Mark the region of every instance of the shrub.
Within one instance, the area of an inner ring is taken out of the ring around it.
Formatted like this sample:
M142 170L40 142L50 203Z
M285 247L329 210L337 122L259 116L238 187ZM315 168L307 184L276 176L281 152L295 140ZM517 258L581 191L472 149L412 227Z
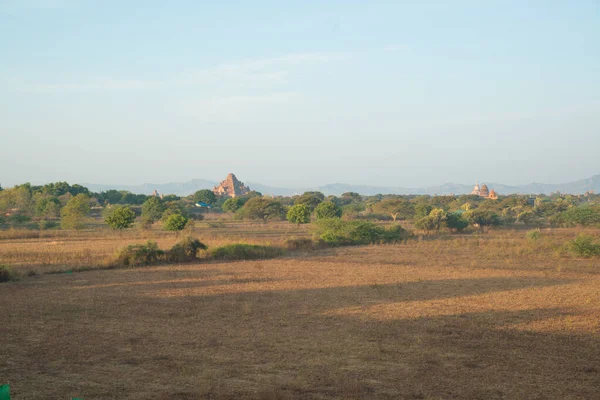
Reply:
M39 225L40 229L44 230L51 229L55 229L61 226L60 225L57 221L42 220L44 221L40 221Z
M296 239L291 239L287 240L286 244L286 248L290 250L311 250L315 248L316 244L312 239L308 238L298 238Z
M584 233L580 233L576 238L568 242L567 246L570 251L577 256L588 258L593 256L600 255L600 244L595 243L595 237Z
M19 214L15 214L10 217L11 222L17 224L24 224L30 221L31 221L31 217L26 215Z
M397 242L405 240L408 236L405 230L399 225L386 229L371 222L365 221L344 221L338 218L331 218L316 221L316 233L323 242L332 245L342 245Z
M146 244L138 245L130 245L118 251L116 258L117 265L128 266L135 266L156 264L163 258L164 252L158 248L157 242L148 241Z
M4 265L0 265L0 282L6 282L13 281L17 279L17 276L15 272L9 267Z
M384 230L384 236L383 241L386 243L406 242L411 234L399 225L394 225Z
M283 249L271 246L267 246L255 245L236 243L215 248L209 251L209 258L221 260L239 260L260 259L273 258L283 254Z
M529 230L526 234L526 238L531 241L536 241L540 239L541 237L541 233L540 229L532 229L534 230Z
M170 214L166 219L164 225L164 229L168 231L179 231L183 230L188 222L187 218L180 214Z
M181 263L193 261L197 259L197 252L200 250L206 250L207 246L203 243L196 239L188 236L181 241L174 245L166 254L168 261Z

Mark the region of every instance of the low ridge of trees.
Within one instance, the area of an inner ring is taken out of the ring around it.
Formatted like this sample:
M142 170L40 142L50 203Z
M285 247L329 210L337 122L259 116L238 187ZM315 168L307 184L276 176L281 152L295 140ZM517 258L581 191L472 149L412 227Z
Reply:
M484 230L491 226L572 227L600 227L600 195L590 194L576 196L559 194L530 196L520 195L501 196L497 200L483 198L473 195L443 196L386 195L362 196L358 193L348 192L338 196L334 196L312 191L290 197L266 197L255 191L234 198L218 197L210 190L204 189L186 197L167 195L160 198L111 189L96 194L81 185L56 182L45 185L32 185L27 183L0 190L0 229L11 227L24 227L32 229L52 229L59 225L66 229L81 229L86 226L87 217L98 218L104 209L122 210L127 207L135 214L141 214L141 226L147 228L162 219L163 226L171 215L177 214L187 219L201 219L208 213L232 213L234 218L267 221L288 219L291 223L302 224L314 219L342 218L346 220L399 221L425 231L434 232L446 229L452 232L459 232L470 228ZM196 202L211 205L210 209L195 207ZM114 222L109 222L115 226L123 226Z

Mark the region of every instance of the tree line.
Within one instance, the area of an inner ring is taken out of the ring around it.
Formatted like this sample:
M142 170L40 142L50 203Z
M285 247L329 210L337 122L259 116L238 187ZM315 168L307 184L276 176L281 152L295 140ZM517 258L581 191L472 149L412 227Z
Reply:
M319 192L306 192L301 195L270 197L254 191L243 196L231 198L217 196L209 189L200 190L189 196L166 195L162 198L114 190L95 193L80 185L70 185L64 181L40 186L24 184L5 189L0 188L0 228L14 227L82 229L90 215L99 216L113 229L128 229L138 220L142 227L148 227L159 222L167 230L182 230L194 220L202 219L209 206L211 212L231 214L233 218L243 220L287 220L295 224L304 224L316 220L339 218L348 220L397 221L409 221L415 228L427 231L438 231L445 229L456 232L472 227L527 225L532 226L600 226L600 196L593 194L577 196L557 193L550 196L542 195L519 195L501 196L495 200L469 195L422 196L390 195L363 196L357 193L350 192L337 196L327 196Z

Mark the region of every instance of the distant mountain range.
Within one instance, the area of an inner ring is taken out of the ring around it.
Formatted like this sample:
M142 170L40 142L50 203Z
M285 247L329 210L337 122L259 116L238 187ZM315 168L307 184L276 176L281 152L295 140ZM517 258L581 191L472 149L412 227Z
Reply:
M389 186L379 186L357 185L338 183L315 187L299 188L287 188L273 187L252 182L247 182L248 186L252 189L267 195L276 195L289 196L307 191L319 191L327 195L340 195L346 192L355 192L364 195L387 194L423 194L428 195L457 194L467 194L471 192L474 184L465 184L447 183L442 185L417 188L412 188ZM494 189L499 194L550 194L556 192L575 194L582 194L588 191L600 192L600 174L585 179L561 184L553 184L533 183L517 186L511 186L498 183L485 182L490 189ZM150 194L155 190L163 194L175 194L181 196L185 196L202 189L212 189L219 182L203 179L196 179L186 182L181 182L158 184L147 183L139 185L82 184L95 192L105 191L110 189L125 190L139 194Z

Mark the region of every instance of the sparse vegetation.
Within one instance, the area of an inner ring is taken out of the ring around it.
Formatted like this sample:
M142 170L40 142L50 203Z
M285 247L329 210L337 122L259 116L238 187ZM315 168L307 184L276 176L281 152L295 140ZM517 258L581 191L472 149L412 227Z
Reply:
M486 359L486 374L502 375L504 370L517 370L524 357L536 363L536 383L540 368L560 382L562 369L544 364L553 342L555 351L566 351L562 333L581 342L569 347L569 371L576 371L587 356L588 371L597 369L592 336L598 330L596 313L598 238L595 228L600 196L539 195L534 201L527 196L502 196L497 201L476 196L363 196L352 192L326 197L315 191L298 196L270 198L254 191L230 200L219 196L209 209L194 207L195 197L137 195L124 191L91 192L84 188L61 183L39 187L26 184L0 191L0 263L8 265L0 271L0 279L19 280L18 285L4 284L0 294L8 293L10 306L1 315L9 315L8 335L32 340L31 321L43 319L49 330L69 329L68 340L83 343L86 358L107 369L106 358L119 359L125 353L105 347L99 352L85 344L98 339L76 325L98 311L102 321L92 331L117 341L117 349L133 349L131 361L119 364L120 371L132 364L151 372L157 350L152 341L164 332L170 336L163 346L173 360L161 374L192 384L183 397L256 397L263 385L243 375L254 357L240 343L274 351L261 356L277 369L263 373L274 376L289 364L304 381L278 394L285 398L323 386L325 397L371 398L378 388L388 390L392 398L435 397L441 393L423 388L409 393L399 389L380 367L386 357L409 360L410 375L433 382L430 375L422 373L423 354L444 354L451 345L453 353ZM26 350L12 349L9 355L0 345L0 359L18 358L20 367L9 369L8 380L28 382L21 393L50 398L63 396L66 376L59 366L53 389L31 388L40 369ZM143 230L113 231L101 215L116 208L127 207L141 216ZM340 378L312 379L317 358L328 371L351 370L352 366L335 360L347 360L348 350L358 362L357 376L371 376L370 384L358 379L340 384ZM74 361L83 354L47 340L36 347L36 358L60 365L52 350L58 346ZM484 377L476 382L465 380L455 397L486 397L490 393ZM190 337L209 337L201 352L211 355L190 363L187 354ZM123 387L123 392L152 397L155 393L144 393L144 376L128 371L135 379ZM198 371L208 368L228 377L216 392ZM462 373L451 376L452 388L479 363L458 361L452 367ZM87 397L112 397L85 378L80 378ZM577 392L591 398L597 387L587 372ZM171 218L186 232L183 240L164 230ZM283 219L301 209L294 223L309 221L311 210L317 222L290 227ZM504 398L525 398L531 385L524 390L504 389ZM408 340L423 340L418 352L397 338L399 329ZM426 362L436 379L451 379L435 367L435 358ZM153 266L132 271L90 271L96 269ZM237 360L213 361L233 351L243 354ZM71 212L77 203L90 206L75 218ZM51 304L54 318L47 318L42 304ZM114 326L127 326L126 334L114 336ZM313 331L333 333L314 342ZM549 388L546 397L568 397ZM78 279L66 279L72 272L87 271ZM102 290L102 302L94 301L93 290ZM247 391L234 384L242 381L253 387ZM65 230L57 229L59 208ZM148 344L140 344L136 337L148 337ZM171 391L161 397L174 398L180 395ZM509 362L516 350L519 362ZM499 358L488 350L499 348ZM198 381L209 389L196 389Z
M197 260L198 251L202 250L206 250L208 247L197 239L188 236L173 246L166 254L167 259L168 261L181 263L185 262L189 262Z
M0 283L5 282L9 282L17 279L17 274L9 267L5 265L0 265Z
M78 392L84 398L113 398L114 388L96 384L110 370L129 376L119 387L120 397L201 398L257 398L257 392L295 398L322 388L323 399L376 397L387 392L390 398L436 398L450 388L457 398L497 397L526 398L541 379L559 383L536 386L540 398L567 398L576 391L580 398L595 398L600 355L597 349L599 274L596 261L558 251L578 230L572 227L547 230L533 251L523 230L496 230L484 235L449 235L409 241L405 244L326 248L309 238L309 227L290 228L288 222L252 222L226 221L224 230L201 225L193 231L210 249L200 250L198 262L121 271L88 271L77 276L43 273L68 266L73 272L98 263L124 241L155 240L154 252L175 247L176 237L156 228L143 231L60 231L36 232L36 238L0 239L0 259L22 277L18 283L0 285L0 308L6 321L1 338L16 338L27 343L36 341L35 358L26 346L0 346L0 359L12 362L2 374L24 398L59 398L72 389L68 382L73 373L61 360L96 365L77 378ZM402 369L381 368L384 362L397 363L398 358L406 363ZM37 379L48 363L56 366L46 380ZM511 380L518 372L519 380L498 390L497 382ZM277 380L255 379L257 369ZM42 274L34 279L25 275L34 269ZM173 263L159 256L157 263ZM405 382L424 384L416 389ZM319 373L315 374L315 360L319 360ZM374 224L389 229L392 223ZM555 354L562 354L557 365Z
M401 226L397 225L392 226L386 229L371 222L365 221L345 221L338 218L330 218L317 220L315 232L319 239L330 245L351 245L377 243L391 243L405 240L409 236Z
M600 255L600 244L596 242L596 237L585 233L579 233L576 238L568 242L567 246L572 253L577 256L581 257L588 258Z
M248 244L236 243L210 249L208 253L208 258L219 260L242 260L265 259L277 257L283 254L283 249L277 247L266 245L254 245Z
M541 237L541 231L538 227L538 229L529 230L526 234L526 238L530 241L538 241Z
M125 266L132 267L156 264L160 262L164 255L164 251L160 250L156 242L148 241L146 244L130 245L118 251L116 258L116 264L120 266Z

